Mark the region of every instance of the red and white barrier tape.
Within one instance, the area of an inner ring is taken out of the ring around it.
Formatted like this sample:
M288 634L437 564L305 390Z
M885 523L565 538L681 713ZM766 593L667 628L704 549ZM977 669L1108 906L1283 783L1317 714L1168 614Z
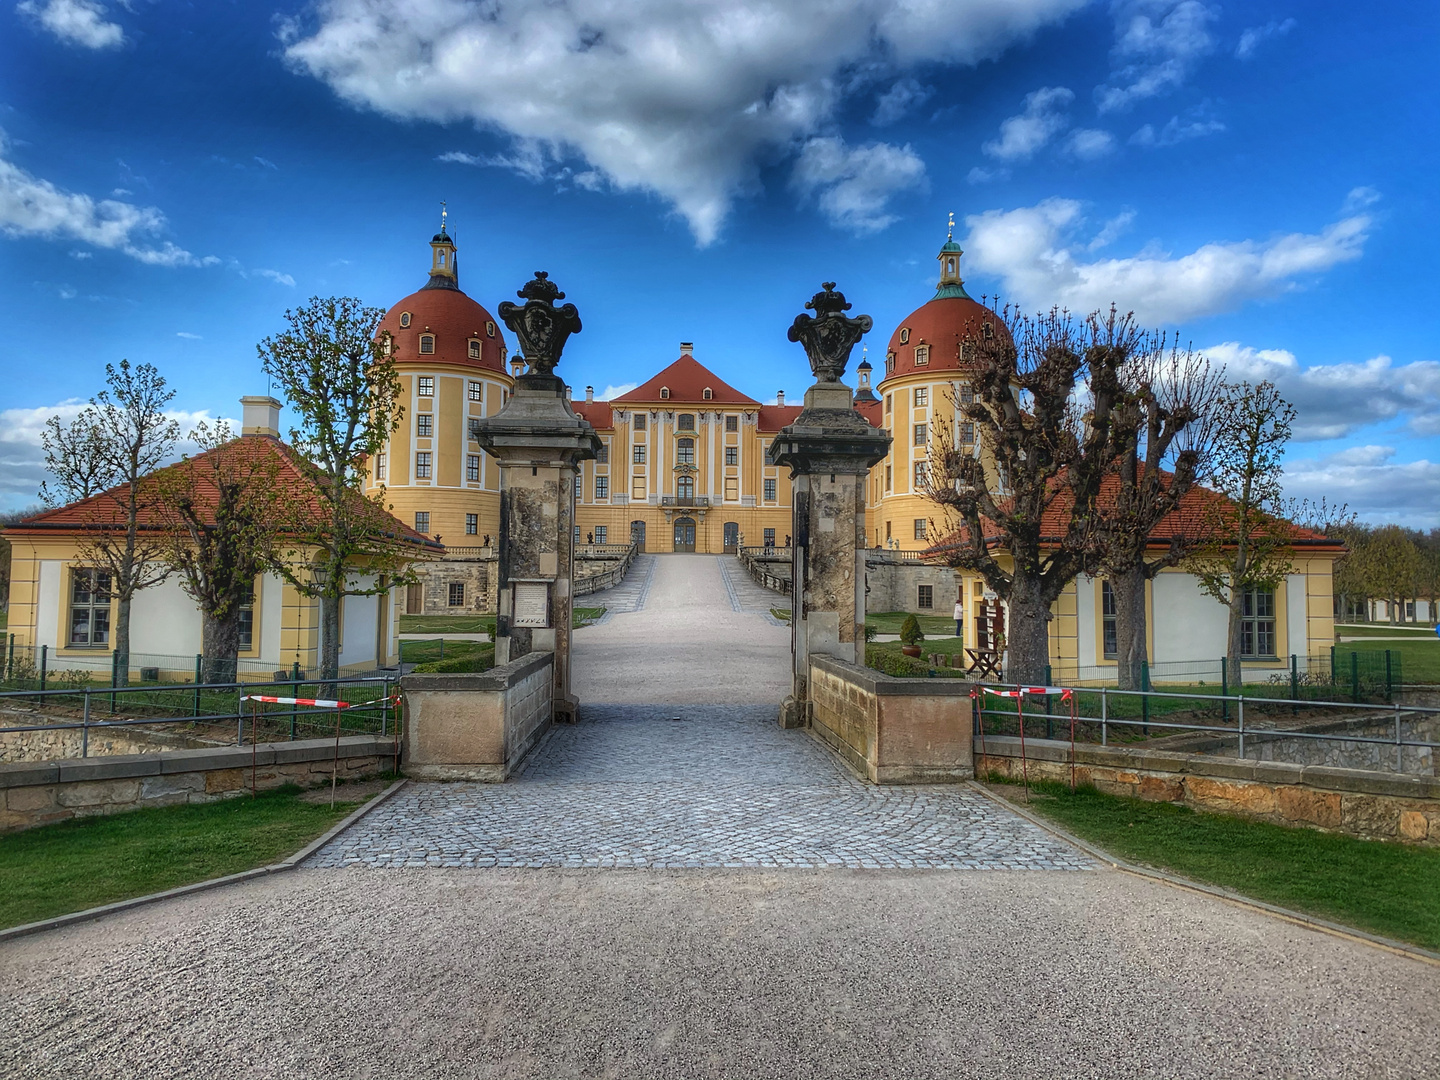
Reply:
M306 699L287 697L252 695L246 695L241 698L242 701L253 701L267 703L310 706L314 707L344 709L351 707L350 703L336 700L316 699Z
M987 686L983 688L985 692L998 697L1013 698L1029 695L1040 696L1058 695L1067 700L1071 697L1073 690L1068 688L1048 687L1018 687L1014 689L1001 690Z

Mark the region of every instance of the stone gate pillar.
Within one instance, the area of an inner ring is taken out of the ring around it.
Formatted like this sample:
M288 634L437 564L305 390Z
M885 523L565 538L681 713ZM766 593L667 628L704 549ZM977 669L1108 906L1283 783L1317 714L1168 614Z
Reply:
M528 370L517 378L511 395L499 414L471 422L471 436L500 463L501 479L495 664L501 665L535 651L553 652L555 719L574 722L578 705L570 692L570 659L574 546L574 492L581 461L595 457L601 445L592 426L572 411L567 385L553 373L569 335L582 329L574 304L554 305L566 296L541 271L517 293L526 303L501 302L497 313L516 336Z
M865 577L865 487L869 471L888 451L891 436L872 426L854 410L851 389L841 381L853 346L873 325L869 316L846 317L850 306L830 281L804 306L816 315L798 315L788 332L789 341L802 343L817 381L804 395L804 408L794 423L782 429L767 451L768 464L789 466L793 489L792 600L792 693L781 705L779 720L782 727L803 727L809 718L808 687L810 655L823 654L864 665Z

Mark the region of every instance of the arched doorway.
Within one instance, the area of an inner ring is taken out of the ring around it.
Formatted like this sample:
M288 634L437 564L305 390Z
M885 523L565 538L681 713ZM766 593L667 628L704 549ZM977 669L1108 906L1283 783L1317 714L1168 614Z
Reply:
M645 545L646 541L646 523L642 520L636 520L631 522L630 527L630 532L631 542L637 545L638 552L644 553L646 549Z
M737 522L726 522L723 526L723 549L725 554L737 554L739 545L739 528Z
M673 550L678 553L682 552L695 553L696 531L696 524L693 518L687 517L682 517L675 520L674 525L674 545Z

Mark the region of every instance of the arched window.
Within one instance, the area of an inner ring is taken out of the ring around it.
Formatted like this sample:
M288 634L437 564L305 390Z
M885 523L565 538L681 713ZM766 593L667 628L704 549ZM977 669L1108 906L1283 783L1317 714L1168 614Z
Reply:
M435 339L434 335L426 334L422 334L419 340L419 352L422 354L433 354L435 351Z
M695 431L695 418L694 414L683 413L678 416L677 424L678 430L687 431Z
M487 321L486 326L486 336L493 338L496 334L496 327L493 321Z
M711 388L705 387L702 393L703 400L710 400L714 397Z
M660 391L660 395L661 399L669 399L670 395L669 387L662 387Z
M677 464L693 465L695 460L695 440L690 438L680 438L677 443Z
M694 478L685 474L677 478L677 488L676 486L677 497L681 499L693 499L694 495Z
M469 357L473 359L481 359L481 341L478 339L471 339L469 342Z

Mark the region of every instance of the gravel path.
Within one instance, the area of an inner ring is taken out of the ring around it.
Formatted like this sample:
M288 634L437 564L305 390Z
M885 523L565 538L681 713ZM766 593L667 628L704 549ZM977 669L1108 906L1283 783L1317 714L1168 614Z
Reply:
M0 946L0 1076L60 1080L207 1078L451 1078L494 1077L997 1078L1434 1077L1440 1074L1440 970L1196 895L1115 873L1042 874L861 871L352 870L295 872Z

